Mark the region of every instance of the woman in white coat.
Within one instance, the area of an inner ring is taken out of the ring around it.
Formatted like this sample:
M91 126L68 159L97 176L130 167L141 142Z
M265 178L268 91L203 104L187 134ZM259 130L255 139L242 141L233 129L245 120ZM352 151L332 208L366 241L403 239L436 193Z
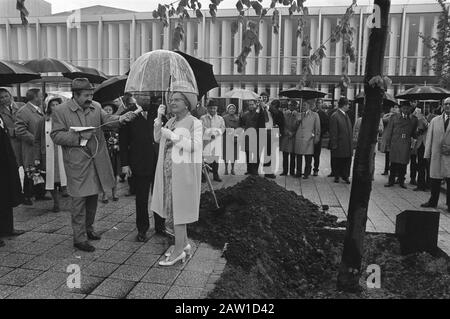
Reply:
M186 224L198 221L201 189L202 159L202 125L200 121L190 114L190 110L195 109L197 102L197 96L192 93L183 93L183 88L174 84L174 89L168 100L169 110L174 115L163 128L161 120L166 108L162 104L158 110L158 115L154 125L154 134L155 142L160 143L158 159L155 176L154 189L151 204L151 210L166 219L166 230L174 229L175 238L175 246L166 253L167 259L158 263L163 266L170 266L180 261L185 261L186 256L190 254L190 245L188 241Z
M64 197L68 196L66 191L67 179L63 161L61 146L55 145L50 136L52 129L52 121L51 114L55 107L62 103L62 99L58 97L48 97L45 102L46 108L45 113L46 113L39 123L35 138L34 148L35 152L35 162L36 166L40 166L46 172L45 181L46 179L45 188L51 192L54 203L53 208L53 212L59 212L60 210L58 193L57 188L60 187Z

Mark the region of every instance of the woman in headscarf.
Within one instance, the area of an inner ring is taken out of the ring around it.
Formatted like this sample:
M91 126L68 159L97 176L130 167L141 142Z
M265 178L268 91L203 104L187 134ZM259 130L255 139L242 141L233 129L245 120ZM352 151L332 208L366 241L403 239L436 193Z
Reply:
M113 201L118 201L118 196L117 198L116 191L117 177L120 172L121 174L119 147L119 136L118 129L114 129L106 127L103 128L106 143L113 170L115 181L115 185L112 189L112 197ZM107 103L102 106L106 113L110 115L116 114L117 110L117 106L113 103ZM103 203L108 203L108 198L106 193L103 193L102 200Z
M67 197L67 193L66 189L67 183L67 179L64 167L61 147L54 144L50 136L50 132L52 131L52 119L51 114L55 107L62 103L62 99L58 97L48 96L45 102L46 107L44 116L38 125L38 129L35 138L35 162L36 166L40 166L42 170L46 171L46 181L45 188L50 191L54 202L53 208L53 212L60 212L59 198L57 188L61 188L64 197Z
M190 111L197 106L197 95L190 90L184 83L173 83L173 92L168 97L168 110L174 115L163 127L162 120L166 107L162 104L158 110L158 116L155 120L154 129L154 141L160 144L151 204L151 210L166 219L166 228L169 233L172 228L175 236L175 246L170 248L166 254L167 259L158 263L162 266L172 266L180 260L184 262L191 249L187 235L187 224L198 221L201 187L202 161L202 126L201 121L191 115Z
M234 170L235 166L235 162L238 158L238 143L237 136L235 131L239 126L239 116L237 113L237 107L233 104L229 104L226 109L226 115L222 116L225 122L226 132L223 136L224 136L223 149L223 156L225 164L225 175L228 175L228 163L231 162L231 175L236 175ZM233 149L233 155L228 153Z

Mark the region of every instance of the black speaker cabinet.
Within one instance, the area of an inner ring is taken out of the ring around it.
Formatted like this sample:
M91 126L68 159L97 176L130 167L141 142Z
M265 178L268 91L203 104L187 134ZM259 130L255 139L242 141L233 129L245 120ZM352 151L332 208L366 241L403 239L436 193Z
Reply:
M400 242L402 255L424 251L433 254L438 251L437 245L438 239L439 223L440 213L436 211L423 211L407 210L397 215L395 231Z

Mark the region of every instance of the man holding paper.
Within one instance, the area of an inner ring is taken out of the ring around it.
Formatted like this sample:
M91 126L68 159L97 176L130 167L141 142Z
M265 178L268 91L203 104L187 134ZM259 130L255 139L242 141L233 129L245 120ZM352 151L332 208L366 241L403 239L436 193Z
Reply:
M99 240L100 236L95 233L93 226L97 208L98 194L114 187L114 176L103 133L99 126L107 125L113 127L133 120L137 115L133 112L129 112L123 115L109 115L101 108L100 104L92 100L93 96L93 87L85 77L72 80L72 99L56 107L52 114L53 124L51 136L55 144L62 146L64 163L67 176L67 187L68 193L72 198L72 225L74 233L74 246L81 250L91 252L96 249L89 244L88 240Z

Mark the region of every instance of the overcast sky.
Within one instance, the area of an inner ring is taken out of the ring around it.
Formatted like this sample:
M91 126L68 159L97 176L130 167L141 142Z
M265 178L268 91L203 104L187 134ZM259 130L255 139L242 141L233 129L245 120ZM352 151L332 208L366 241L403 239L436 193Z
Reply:
M45 0L52 4L53 13L64 11L67 11L82 7L86 7L96 5L101 5L132 10L135 11L151 11L155 9L158 3L165 4L173 2L173 0ZM329 6L338 5L345 6L350 4L352 0L307 0L305 3L306 6ZM391 4L406 4L429 3L437 3L437 0L392 0ZM219 8L234 8L237 0L225 0L220 4ZM374 0L358 0L358 5L363 5L372 4ZM206 8L210 2L209 0L202 0L202 5ZM263 0L263 6L268 7L271 1L269 0Z

